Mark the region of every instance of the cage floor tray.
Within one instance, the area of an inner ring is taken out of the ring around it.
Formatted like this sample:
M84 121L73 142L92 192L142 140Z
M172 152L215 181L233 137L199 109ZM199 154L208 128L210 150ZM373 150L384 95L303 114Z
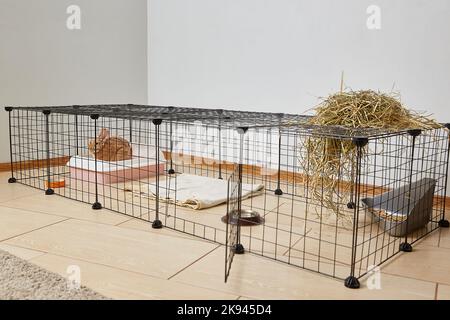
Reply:
M142 159L136 158L136 159L112 162L104 161L97 161L97 175L98 183L103 184L110 184L133 180L144 179L156 175L158 165L152 161L145 161ZM71 179L79 180L82 181L95 182L95 161L91 158L79 156L76 156L71 158L67 165L69 168ZM162 173L165 167L164 163L159 163L159 172Z

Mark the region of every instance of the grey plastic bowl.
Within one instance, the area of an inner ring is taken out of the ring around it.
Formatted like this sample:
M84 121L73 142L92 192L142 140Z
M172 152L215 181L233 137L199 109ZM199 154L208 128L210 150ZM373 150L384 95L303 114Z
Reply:
M430 220L433 207L433 199L436 183L436 179L424 178L411 184L405 185L399 188L391 190L372 198L364 198L361 201L366 209L379 223L382 228L392 236L401 237L425 226ZM379 214L380 212L384 213L385 218ZM409 190L411 190L411 194L409 196Z

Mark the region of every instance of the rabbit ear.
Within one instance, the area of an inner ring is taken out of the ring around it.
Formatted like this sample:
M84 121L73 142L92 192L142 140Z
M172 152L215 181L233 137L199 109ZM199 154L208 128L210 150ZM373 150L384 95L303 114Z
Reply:
M101 140L108 138L110 135L109 130L105 128L102 128L100 131L98 138Z
M110 133L108 129L104 128L104 130L105 138L109 138L110 137Z

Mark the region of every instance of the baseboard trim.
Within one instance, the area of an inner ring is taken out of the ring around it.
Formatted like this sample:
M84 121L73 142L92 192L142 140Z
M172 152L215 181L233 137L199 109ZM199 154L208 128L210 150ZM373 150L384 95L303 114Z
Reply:
M27 160L13 163L13 171L20 170L26 170L40 168L45 168L48 164L46 159L39 160ZM49 161L51 167L65 165L69 161L70 157L68 156L62 156L64 157L51 158ZM0 172L6 172L11 171L11 163L0 163Z

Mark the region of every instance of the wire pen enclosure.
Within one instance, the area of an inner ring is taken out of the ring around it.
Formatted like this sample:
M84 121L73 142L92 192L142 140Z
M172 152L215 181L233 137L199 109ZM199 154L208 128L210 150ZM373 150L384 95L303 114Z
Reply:
M34 107L8 107L11 166L10 184L17 182L40 189L48 196L57 195L90 204L94 210L107 209L147 221L156 229L165 227L225 245L225 282L230 274L233 262L239 254L252 253L343 280L348 288L359 288L359 280L399 252L411 252L413 244L439 227L449 227L445 216L449 153L449 126L427 130L412 129L395 132L377 129L354 129L311 125L308 116L194 108L127 105L92 105L86 106ZM330 152L328 146L335 143L348 145L348 152Z

